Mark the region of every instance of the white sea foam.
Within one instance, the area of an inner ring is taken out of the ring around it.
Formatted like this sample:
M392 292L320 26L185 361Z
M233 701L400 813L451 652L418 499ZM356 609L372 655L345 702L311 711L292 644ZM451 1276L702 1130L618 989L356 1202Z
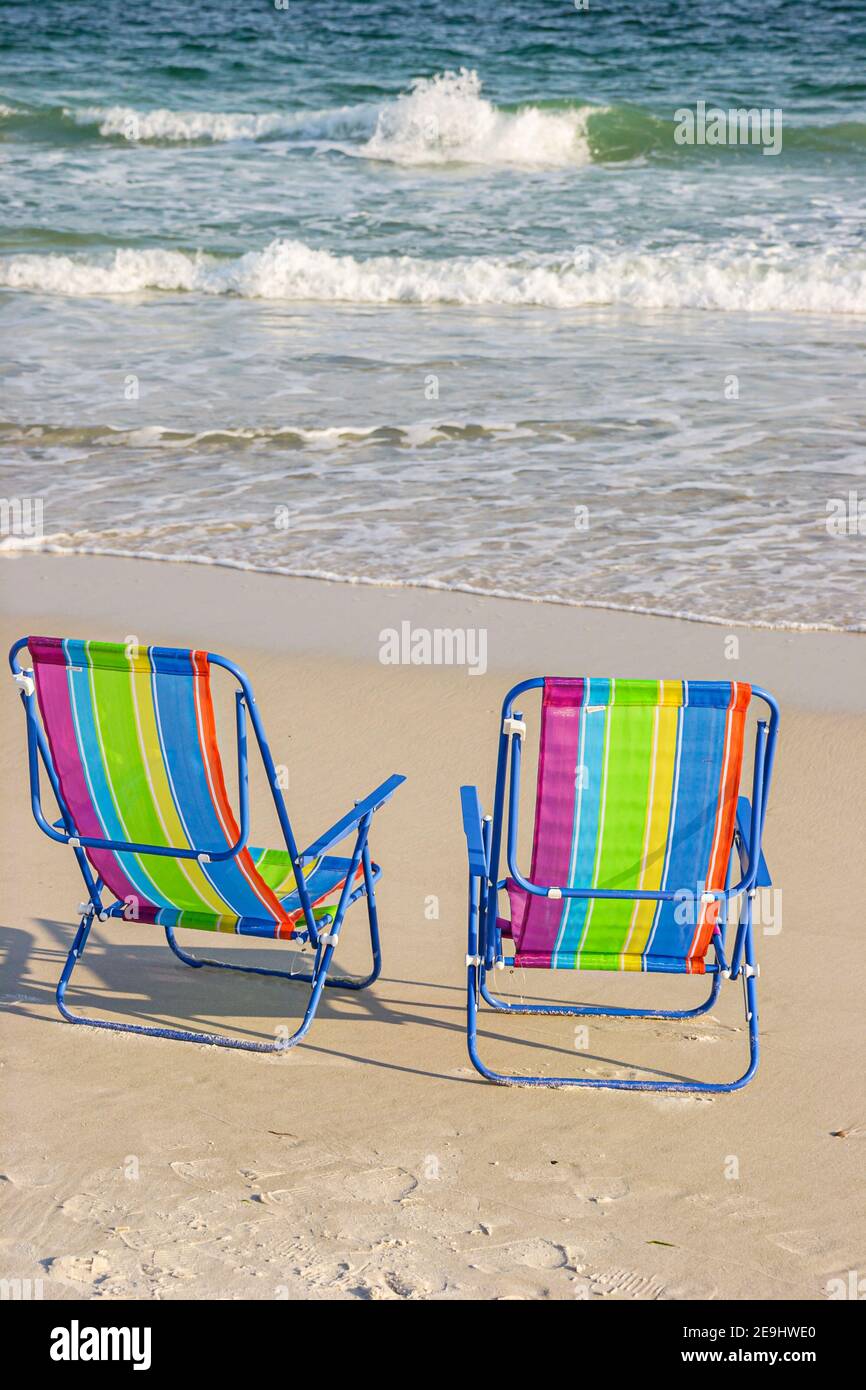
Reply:
M481 95L481 82L476 72L463 69L459 72L448 72L414 82L410 90L379 110L375 132L358 153L370 158L407 165L457 162L491 165L509 164L558 166L587 164L592 160L585 132L588 115L603 108L582 107L563 111L547 111L531 105L512 112L499 110Z
M282 135L310 139L343 139L355 136L367 136L376 125L376 108L365 105L350 106L306 112L250 113L159 109L145 110L118 105L109 107L64 108L64 114L78 125L86 126L95 125L103 137L121 137L130 141L175 143L202 141L218 143L242 140L260 140Z
M84 426L60 426L16 423L0 420L0 444L57 449L79 449L117 448L178 450L186 453L201 448L220 448L224 446L271 445L326 451L375 445L386 440L391 447L414 450L467 438L489 440L501 436L511 441L547 432L545 422L447 421L423 421L412 424L347 425L305 428L299 425L267 427L231 427L186 431L156 424L129 429L106 425Z
M153 247L153 249L119 249L107 262L56 254L23 254L7 258L0 263L0 285L11 289L36 290L53 294L96 296L133 293L149 290L193 290L206 288L204 281L208 263L203 257Z
M688 246L644 253L585 248L562 257L420 259L409 257L378 257L362 260L313 248L294 240L274 240L264 250L227 260L161 248L117 250L111 259L25 254L0 259L0 287L77 296L131 295L151 291L190 292L266 300L317 301L372 305L396 304L490 306L538 306L564 310L596 305L620 305L652 310L694 309L737 312L866 314L866 254L776 250L698 249Z

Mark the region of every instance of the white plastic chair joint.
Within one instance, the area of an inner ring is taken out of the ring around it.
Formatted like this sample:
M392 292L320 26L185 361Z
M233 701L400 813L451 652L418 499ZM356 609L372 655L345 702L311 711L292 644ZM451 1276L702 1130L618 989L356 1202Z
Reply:
M710 904L716 901L716 895L712 892L704 892L701 896L701 903L706 904Z
M32 671L13 672L13 679L26 696L32 695L35 691L35 684Z
M201 852L196 857L197 861L201 864L206 864L211 862L211 858L209 854L205 852Z
M476 966L476 967L481 965L481 955L466 954L465 961L467 967Z
M552 887L547 890L547 898L549 899L558 900L562 898L562 892L560 888L556 887Z
M507 736L516 735L520 737L525 736L527 731L525 721L510 717L503 719L502 732Z
M80 848L80 839L74 836L70 836L67 842L70 847L76 848Z
M754 977L757 978L760 973L760 966L758 965L753 966L746 963L743 967L743 973L746 978Z

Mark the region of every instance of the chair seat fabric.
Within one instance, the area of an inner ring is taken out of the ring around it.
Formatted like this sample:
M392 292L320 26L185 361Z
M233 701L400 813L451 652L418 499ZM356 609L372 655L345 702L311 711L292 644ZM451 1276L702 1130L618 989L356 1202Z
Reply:
M706 890L724 888L733 840L750 685L735 682L547 678L544 685L532 860L528 881L540 887L670 892L671 901L549 897L529 894L510 878L507 883L517 964L533 968L604 969L704 974L704 960L718 921L718 901L701 901Z

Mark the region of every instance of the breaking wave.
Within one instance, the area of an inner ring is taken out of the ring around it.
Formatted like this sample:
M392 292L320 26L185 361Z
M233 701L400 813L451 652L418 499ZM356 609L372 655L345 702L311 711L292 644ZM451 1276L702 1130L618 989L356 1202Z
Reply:
M162 248L120 249L108 258L49 254L19 254L0 259L0 288L72 296L139 295L155 291L239 296L247 299L335 302L364 305L414 304L418 305L535 306L562 310L610 304L650 310L690 309L739 312L866 314L866 252L833 253L791 249L702 248L680 245L669 250L641 252L583 248L563 256L450 258L441 260L386 256L363 259L313 248L300 241L276 239L263 249L231 259Z

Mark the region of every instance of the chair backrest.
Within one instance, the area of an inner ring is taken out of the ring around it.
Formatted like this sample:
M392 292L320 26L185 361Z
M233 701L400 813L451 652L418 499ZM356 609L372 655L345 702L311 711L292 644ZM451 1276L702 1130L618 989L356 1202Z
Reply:
M669 891L685 895L678 901L542 898L518 893L515 939L519 963L539 966L700 972L718 917L718 904L699 901L703 890L724 887L733 840L750 685L738 682L666 681L547 678L544 682L534 835L530 882L544 886Z
M216 853L236 845L240 833L228 796L217 739L210 681L211 664L206 652L156 647L137 649L118 644L30 636L27 643L32 658L37 700L56 774L76 835ZM292 924L272 889L262 880L246 847L232 858L215 863L121 850L88 848L89 860L117 899L130 901L137 916L149 921L163 908L217 919L228 928L241 917L274 923L274 935L291 935Z

